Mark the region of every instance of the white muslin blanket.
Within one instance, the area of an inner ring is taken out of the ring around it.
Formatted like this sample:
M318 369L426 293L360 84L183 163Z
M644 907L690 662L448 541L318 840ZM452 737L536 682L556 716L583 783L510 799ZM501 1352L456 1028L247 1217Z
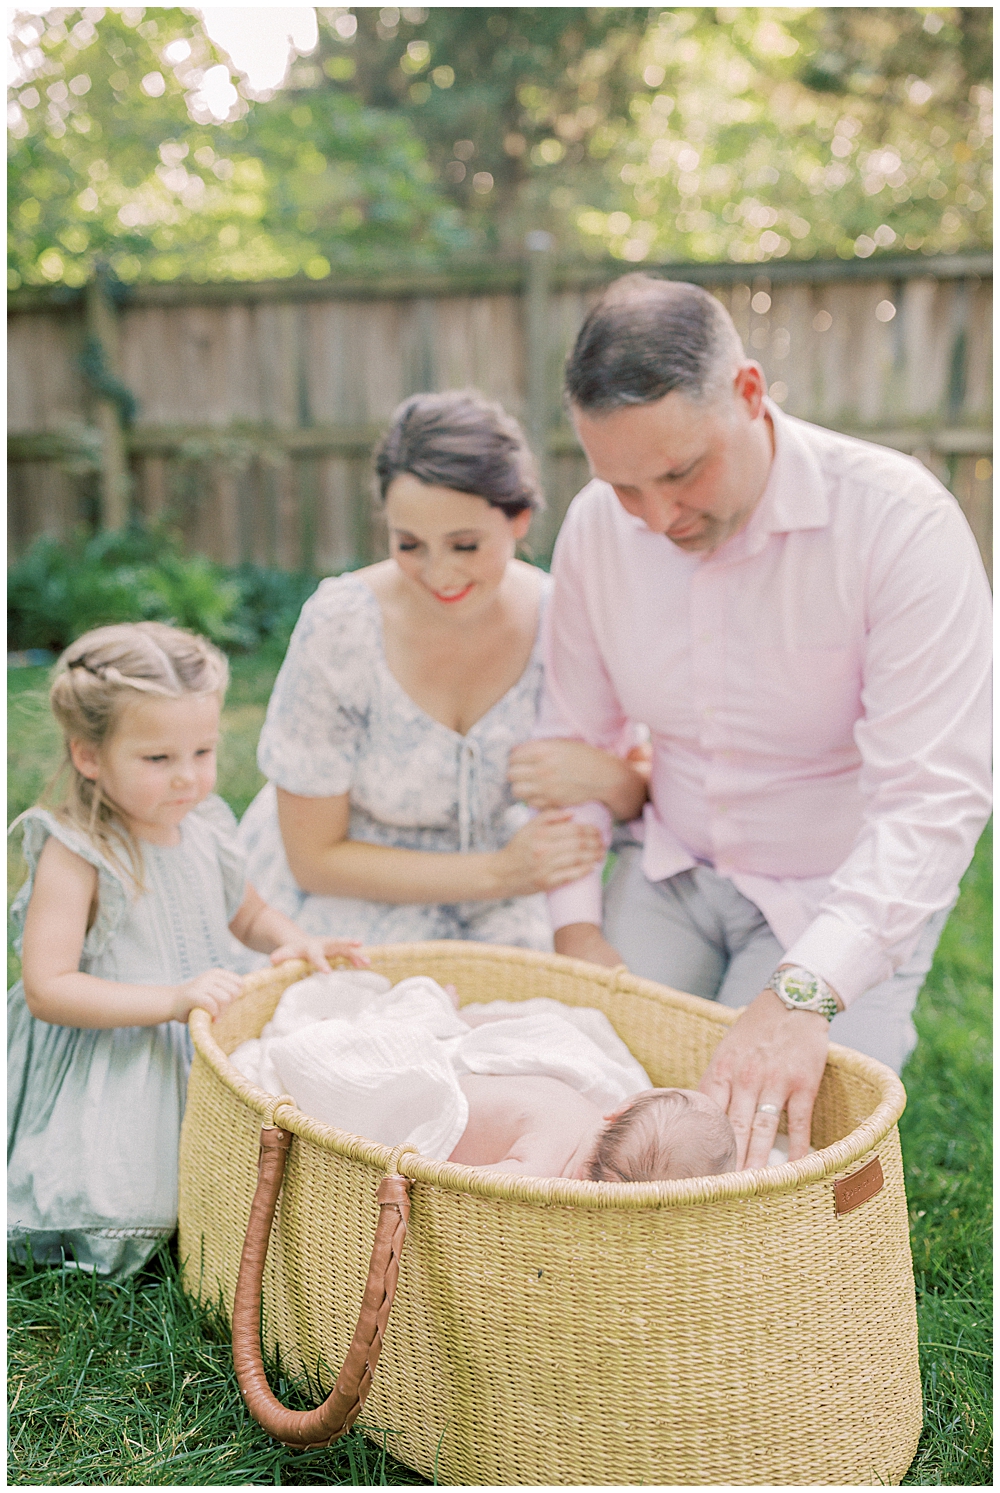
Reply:
M371 972L350 970L312 976L289 987L259 1038L246 1041L229 1058L246 1078L274 1094L288 1093L303 1112L338 1128L389 1146L409 1144L431 1159L446 1160L468 1123L468 1103L458 1081L465 1074L550 1076L563 1080L608 1113L651 1085L648 1076L599 1010L567 1006L547 998L466 1006L458 1013L446 992L431 978L417 975L392 987L387 979Z

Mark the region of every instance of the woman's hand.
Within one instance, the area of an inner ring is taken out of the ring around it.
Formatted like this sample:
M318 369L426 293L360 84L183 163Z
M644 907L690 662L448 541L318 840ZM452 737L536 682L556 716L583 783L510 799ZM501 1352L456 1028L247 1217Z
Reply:
M171 1019L186 1022L192 1009L198 1007L206 1010L215 1019L242 993L242 977L227 969L211 969L176 987L176 999Z
M509 760L508 776L514 796L537 810L564 808L594 800L604 802L617 819L635 818L646 798L648 775L642 772L647 752L642 748L642 761L635 764L576 740L545 739L526 742L512 749Z
M503 850L496 853L500 869L501 889L498 894L503 897L519 896L550 890L581 878L603 862L605 851L603 837L595 826L575 822L567 810L544 810L514 835Z
M332 972L329 959L341 957L348 960L354 968L364 969L370 967L370 959L361 950L361 940L328 938L302 935L283 944L271 952L270 958L273 965L292 959L304 959L321 972Z
M512 838L503 850L469 852L421 851L345 839L349 825L349 796L319 800L298 797L277 789L281 831L291 872L302 889L314 894L405 904L451 903L498 900L551 889L584 876L603 859L604 849L598 830L574 823L566 810L546 811ZM290 924L266 946L249 935L242 910L230 927L249 946L269 949L294 942Z

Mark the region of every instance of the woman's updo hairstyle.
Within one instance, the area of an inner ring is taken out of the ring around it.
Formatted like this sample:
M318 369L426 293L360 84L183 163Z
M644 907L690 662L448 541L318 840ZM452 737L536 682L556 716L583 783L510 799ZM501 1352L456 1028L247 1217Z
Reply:
M131 624L118 624L92 629L70 644L58 659L50 689L50 705L65 739L65 758L46 794L59 817L85 834L107 856L125 869L139 890L143 886L141 849L98 784L80 774L70 756L69 741L81 740L98 749L110 738L127 703L145 699L177 699L189 695L216 694L222 702L228 683L228 663L221 651L203 637L164 623L150 621ZM54 798L55 784L66 774L69 780L62 798Z
M519 423L497 404L470 390L415 394L403 402L394 413L392 425L375 450L376 495L383 504L389 487L395 477L408 472L427 485L440 486L480 497L511 519L526 510L539 511L544 508L536 465Z

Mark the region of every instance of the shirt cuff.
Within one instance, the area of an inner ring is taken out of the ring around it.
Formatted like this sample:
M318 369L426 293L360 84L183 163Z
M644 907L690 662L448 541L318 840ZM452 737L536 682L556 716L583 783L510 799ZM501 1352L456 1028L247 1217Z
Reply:
M553 932L572 923L584 922L602 926L602 866L598 866L593 872L548 894L548 903ZM596 801L590 801L573 807L571 816L578 822L594 825L600 832L606 847L611 843L613 818L606 806Z
M825 980L840 998L845 1010L866 991L890 977L893 972L891 961L877 943L832 913L821 912L783 955L779 963L799 965Z
M591 923L600 928L602 924L602 883L600 870L596 870L587 876L548 893L548 906L553 932L574 923Z

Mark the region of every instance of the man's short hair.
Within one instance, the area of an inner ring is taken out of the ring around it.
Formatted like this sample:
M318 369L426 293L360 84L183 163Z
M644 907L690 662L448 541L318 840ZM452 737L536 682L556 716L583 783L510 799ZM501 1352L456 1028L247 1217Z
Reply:
M566 391L569 402L584 412L600 412L631 405L654 403L675 390L698 402L712 398L722 390L743 357L743 349L730 316L718 300L699 286L636 273L619 278L586 317L566 364Z

